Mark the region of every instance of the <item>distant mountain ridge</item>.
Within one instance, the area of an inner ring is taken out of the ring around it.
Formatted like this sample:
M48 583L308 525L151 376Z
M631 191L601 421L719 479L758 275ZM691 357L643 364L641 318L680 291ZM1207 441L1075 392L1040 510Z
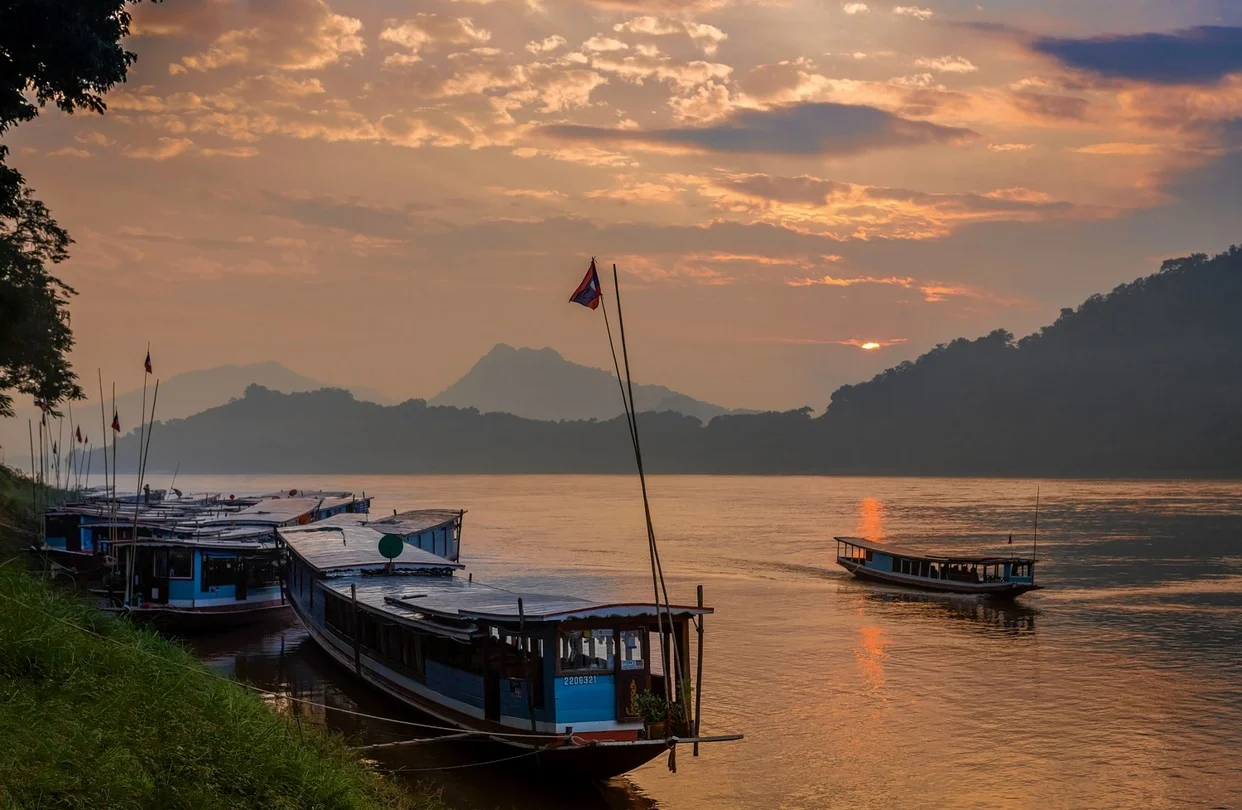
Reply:
M498 343L461 378L429 401L429 405L476 409L485 413L507 413L529 419L551 421L613 418L623 413L617 379L613 373L567 361L554 349L517 348ZM640 412L671 411L696 418L705 423L718 416L741 412L702 401L660 385L634 384L635 408Z
M1159 273L1092 297L1040 331L1019 340L1001 329L976 339L957 339L860 384L838 388L826 413L813 419L810 407L789 412L718 416L707 423L675 412L639 413L646 470L655 473L822 474L1136 477L1242 477L1242 247L1211 258L1201 254L1166 262ZM409 400L391 408L359 401L341 389L286 395L251 385L244 397L188 418L156 426L150 469L209 473L633 473L634 460L625 419L544 421ZM137 456L137 435L121 442L122 469ZM559 364L555 353L529 352Z
M294 393L339 387L302 375L275 360L241 365L231 364L179 373L161 381L157 419L174 419L183 418L226 403L232 399L242 397L247 387L257 384L274 391ZM142 392L140 388L117 395L117 409L122 417L125 431L137 424L142 406ZM348 388L356 399L384 404L392 404L392 400L371 388ZM82 406L88 418L100 412L97 400L83 406L75 405L75 411ZM147 407L150 411L153 379L147 390ZM111 412L110 400L104 410Z
M242 365L231 364L179 373L161 380L156 416L157 420L181 419L227 403L243 396L248 386L257 384L274 391L292 393L317 390L336 386L303 375L274 360ZM11 419L0 419L0 445L9 448L8 456L20 463L27 463L28 450L27 420L38 421L39 412L28 404L17 409L17 416ZM102 437L100 402L90 394L98 389L87 375L82 384L88 395L88 401L71 403L74 422L82 427L84 433L97 447ZM138 426L143 405L142 388L117 394L116 405L123 431L127 433ZM349 391L356 399L383 404L393 404L391 399L370 388L353 388ZM150 412L154 396L154 379L150 378L145 407ZM105 411L107 420L111 420L112 406L110 393L105 392ZM155 371L160 372L158 355L155 359ZM61 407L67 414L69 405Z

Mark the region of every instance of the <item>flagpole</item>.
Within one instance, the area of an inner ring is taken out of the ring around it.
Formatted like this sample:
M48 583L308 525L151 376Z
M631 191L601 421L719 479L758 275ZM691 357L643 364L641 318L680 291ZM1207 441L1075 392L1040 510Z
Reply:
M28 434L30 443L31 463L32 503L36 511L38 510L37 495L37 487L35 469L36 458L35 460L32 420L28 419ZM43 526L43 521L40 521L40 525Z
M676 647L676 639L665 640L663 627L666 619L670 637L674 631L666 585L664 581L650 508L636 418L636 408L633 395L632 377L628 360L628 351L620 296L618 272L613 264L614 292L617 305L617 314L628 393L628 410L643 500L653 577L653 589L656 602L658 626L661 634L661 652L666 671L665 675L666 701L671 702L672 682L679 668L678 653ZM660 616L661 600L661 590L663 594L664 617ZM667 654L671 643L673 653L671 657Z
M62 488L62 484L61 475L62 471L61 456L61 451L63 447L63 439L64 417L62 416L58 418L58 440L54 444L55 449L54 458L56 481L56 486L57 494Z
M117 455L117 434L119 430L113 429L112 434L112 475L111 490L109 500L109 523L111 539L111 548L115 553L119 540L116 524L118 509L117 475L119 466L119 459ZM115 380L112 384L112 401L114 412L114 424L118 423L118 414L116 408L116 386Z
M151 438L153 434L153 428L154 416L158 400L159 381L157 378L156 382L150 415L150 423L147 430L146 445L143 451L142 466L142 477L145 481L145 474L149 458L149 453ZM144 482L140 481L140 488Z
M657 621L662 659L667 666L668 658L663 627L663 615L660 609L660 593L657 581L657 570L654 556L651 552L651 542L652 534L645 483L645 479L637 433L636 421L631 414L632 405L627 398L624 379L621 374L606 308L606 299L601 290L600 300L603 311L610 348L622 401L627 428L630 436L632 449L636 457L644 501L644 508L647 518L648 538L654 596L657 608ZM668 678L666 678L665 697L669 698ZM619 288L614 285L614 289L618 296L618 309L620 312L619 295ZM625 344L622 336L623 353Z
M77 445L77 440L74 434L74 424L72 414L71 400L66 402L68 416L70 424L71 442L71 451L69 467L68 479L72 484L71 489L76 489L76 481L74 475L76 469L75 462L76 458L75 453Z
M127 573L125 597L125 603L127 608L131 606L133 572L136 565L136 544L138 531L139 509L141 504L143 465L143 451L145 436L147 378L148 374L144 360L142 408L140 422L140 435L138 447L138 457L136 493L132 533L129 545L129 553L127 563ZM146 350L149 358L149 342Z

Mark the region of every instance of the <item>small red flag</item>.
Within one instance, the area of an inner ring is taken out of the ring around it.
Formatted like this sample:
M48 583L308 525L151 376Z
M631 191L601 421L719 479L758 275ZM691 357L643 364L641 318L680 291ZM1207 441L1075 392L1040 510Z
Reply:
M119 433L121 430L121 425L119 419L119 415L114 409L114 417L112 421L112 428L115 432Z
M598 307L602 296L601 288L597 273L595 259L592 258L589 268L581 283L570 297L569 302L578 303L593 310Z
M144 362L145 373L149 374L152 373L152 364L150 354L148 350Z

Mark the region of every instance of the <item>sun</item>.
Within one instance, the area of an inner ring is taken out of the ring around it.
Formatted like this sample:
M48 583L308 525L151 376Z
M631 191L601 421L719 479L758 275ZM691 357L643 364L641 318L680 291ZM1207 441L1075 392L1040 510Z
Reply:
M867 351L874 350L881 348L881 344L877 342L866 342L861 344L860 348Z

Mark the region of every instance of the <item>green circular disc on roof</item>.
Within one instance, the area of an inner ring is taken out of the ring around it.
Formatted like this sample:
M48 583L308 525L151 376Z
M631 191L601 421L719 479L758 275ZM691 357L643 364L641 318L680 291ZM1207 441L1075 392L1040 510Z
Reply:
M390 560L394 559L401 554L405 544L404 537L394 534L386 534L379 540L378 549L381 555Z

